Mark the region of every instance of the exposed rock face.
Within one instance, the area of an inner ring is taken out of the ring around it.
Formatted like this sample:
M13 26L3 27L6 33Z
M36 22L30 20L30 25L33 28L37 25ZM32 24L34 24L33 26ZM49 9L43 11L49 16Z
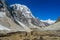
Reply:
M37 18L33 18L35 19L32 19L32 24L33 24L40 27L44 27L46 25Z
M11 5L11 7L13 9L12 12L14 12L15 14L13 14L16 19L28 26L30 26L30 28L34 28L34 27L32 27L32 26L39 26L39 27L47 26L45 25L46 24L40 21L39 19L36 18L32 14L29 8L27 6L24 5L21 5L21 4L13 4L13 5ZM37 27L35 27L36 29ZM46 23L47 24L47 23ZM31 26L30 26L31 25Z

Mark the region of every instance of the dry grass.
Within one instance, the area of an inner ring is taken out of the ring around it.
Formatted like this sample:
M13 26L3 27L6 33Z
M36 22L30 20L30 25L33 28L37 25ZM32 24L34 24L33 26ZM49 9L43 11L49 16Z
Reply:
M3 35L3 36L0 36L0 40L60 40L60 32L59 31L33 31L34 32L26 33L26 32L22 32L22 33L21 32L11 33L8 36L5 36ZM3 36L4 36L4 37Z

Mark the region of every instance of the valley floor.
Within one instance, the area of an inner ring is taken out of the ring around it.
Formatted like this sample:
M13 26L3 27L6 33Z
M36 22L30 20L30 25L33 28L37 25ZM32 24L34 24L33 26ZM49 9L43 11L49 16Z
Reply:
M0 40L60 40L60 31L33 31L28 33L26 32L15 32L4 34L0 34Z

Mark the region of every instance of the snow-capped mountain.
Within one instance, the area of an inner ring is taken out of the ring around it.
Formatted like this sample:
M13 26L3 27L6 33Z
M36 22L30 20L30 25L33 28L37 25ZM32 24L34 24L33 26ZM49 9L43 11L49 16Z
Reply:
M13 9L12 11L15 12L16 14L15 14L16 16L15 17L17 16L17 18L16 19L18 19L20 22L27 24L27 26L30 26L30 28L33 26L33 29L36 26L42 27L42 26L46 26L45 23L41 22L39 19L36 18L32 15L32 13L28 7L24 5L21 5L21 4L14 4L10 6ZM20 16L19 18L18 16ZM13 11L14 10L14 11ZM14 15L14 14L13 14ZM18 15L19 14L19 15ZM21 17L21 18L20 18ZM36 27L37 28L37 27Z
M49 18L48 20L41 20L41 21L39 19L33 16L33 14L32 13L31 10L27 6L24 5L21 5L21 4L13 4L13 5L10 5L10 7L6 4L6 2L1 0L2 3L1 4L0 6L4 6L0 8L0 30L1 32L0 33L6 32L5 33L8 33L8 32L25 31L25 32L30 32L32 31L31 28L38 29L40 31L41 27L49 26L51 24L54 23L56 21L50 20ZM1 30L2 30L2 31Z
M34 17L31 12L29 8L27 6L19 4L13 4L9 6L14 8L13 9L18 11L18 10L22 12L22 13L26 18L30 18Z
M0 6L4 6L0 8L0 22L1 28L0 29L5 29L2 31L1 32L1 33L5 31L4 30L7 30L4 32L11 32L22 31L26 31L28 32L33 31L29 28L38 28L36 29L40 30L40 27L47 26L45 24L38 19L33 16L32 13L28 7L24 5L18 4L9 5L11 6L9 8L5 1L3 1L1 0L2 4L1 2L2 5ZM2 27L3 27L4 28L2 28ZM8 30L9 29L11 30Z
M46 22L47 23L52 24L56 22L56 20L53 20L49 19L47 20L41 20L42 22Z

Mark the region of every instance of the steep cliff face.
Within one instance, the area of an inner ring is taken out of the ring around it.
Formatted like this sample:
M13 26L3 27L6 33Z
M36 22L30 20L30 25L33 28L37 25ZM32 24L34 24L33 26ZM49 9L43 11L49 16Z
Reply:
M10 6L13 10L12 11L15 18L24 24L28 26L30 26L30 28L34 28L35 27L36 28L38 28L34 26L37 26L42 27L46 26L45 23L42 22L38 19L33 16L32 13L28 7L24 5L18 4L14 4ZM47 23L46 22L46 24L47 24ZM33 26L33 27L32 27L32 26Z

